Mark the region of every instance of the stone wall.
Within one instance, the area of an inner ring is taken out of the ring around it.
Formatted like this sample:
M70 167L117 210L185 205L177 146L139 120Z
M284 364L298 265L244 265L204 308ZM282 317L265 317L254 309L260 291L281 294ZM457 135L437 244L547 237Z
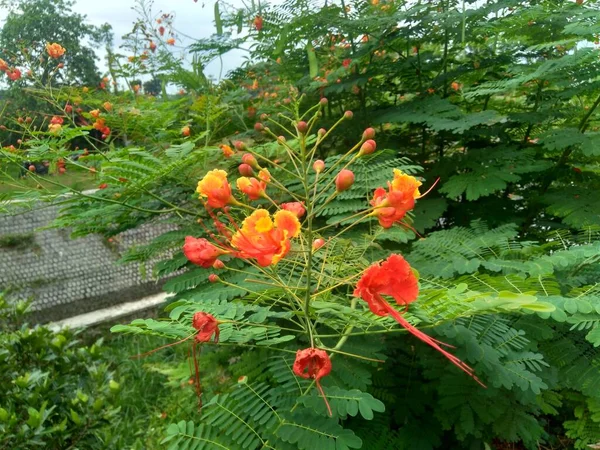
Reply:
M172 225L161 223L147 224L114 237L110 241L101 236L93 235L71 240L69 229L40 229L51 223L58 214L59 206L40 204L40 208L12 216L0 215L0 290L9 291L9 298L32 298L33 319L42 322L57 320L140 298L161 291L161 283L143 276L138 264L117 264L117 260L128 247L147 243L162 233L173 229Z

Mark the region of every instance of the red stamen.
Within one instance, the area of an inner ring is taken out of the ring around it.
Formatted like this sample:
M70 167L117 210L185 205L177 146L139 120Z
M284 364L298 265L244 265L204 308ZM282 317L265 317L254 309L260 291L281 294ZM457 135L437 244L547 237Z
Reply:
M428 194L437 184L440 180L440 178L439 176L436 180L428 190L423 194L416 198L418 199L422 198Z

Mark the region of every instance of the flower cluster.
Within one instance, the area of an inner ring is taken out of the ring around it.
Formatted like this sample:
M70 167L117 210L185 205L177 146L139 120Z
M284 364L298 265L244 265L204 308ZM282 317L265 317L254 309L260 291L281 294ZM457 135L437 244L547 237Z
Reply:
M235 195L226 171L219 169L209 170L198 183L196 190L212 222L212 227L199 220L206 233L203 237L186 236L183 252L191 263L207 269L229 269L222 259L239 258L256 267L259 273L270 274L264 268L276 265L287 258L306 265L306 273L300 280L307 280L300 298L296 291L278 283L281 278L273 278L275 285L290 290L290 295L302 308L293 308L302 318L310 345L297 351L293 371L299 377L313 380L324 400L330 416L331 411L320 381L332 371L331 355L346 341L342 338L337 347L326 347L313 332L316 325L311 314L311 299L320 294L317 287L311 283L313 254L337 238L344 230L326 240L315 231L314 224L321 209L340 194L353 188L355 176L349 166L358 159L373 154L377 149L374 128L367 128L357 144L328 168L324 161L315 158L315 149L331 130L318 129L315 147L310 151L306 144L317 115L312 119L293 121L297 135L292 137L301 144L299 153L284 136L277 136L262 122L255 124L254 131L273 136L292 160L287 169L278 158L266 158L238 140L233 147L224 144L219 147L226 159L241 155L238 170L240 174L235 183L239 195ZM392 317L411 334L438 351L455 365L479 382L472 368L441 347L447 345L420 331L385 299L390 297L405 310L419 297L418 275L400 254L392 254L384 262L376 262L364 270L354 289L354 296L363 300L374 315ZM363 220L376 219L384 229L397 224L410 227L404 220L422 195L419 189L423 183L416 178L395 168L386 188L380 187L373 192L367 209L351 216L351 227ZM214 333L218 340L217 319L200 311L194 318L194 328L198 329L197 342L207 342ZM278 177L283 172L293 175L294 168L305 195L292 194ZM229 283L215 274L209 274L210 282ZM354 114L347 110L339 121L350 120ZM260 120L278 123L263 113ZM327 105L327 99L322 99L317 108ZM260 165L259 160L270 164L269 169ZM325 225L318 230L328 229L333 225ZM239 216L243 218L240 226L236 220ZM274 201L281 197L286 201Z

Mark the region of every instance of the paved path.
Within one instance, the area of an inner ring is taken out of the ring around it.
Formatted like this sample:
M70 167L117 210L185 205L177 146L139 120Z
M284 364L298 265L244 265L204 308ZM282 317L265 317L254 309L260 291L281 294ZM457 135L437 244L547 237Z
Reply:
M92 312L71 317L70 318L48 324L49 328L55 331L65 327L74 328L84 327L108 321L114 320L127 315L150 308L156 307L166 301L167 293L161 293L155 295L149 296L136 301L130 302L107 308L97 310Z

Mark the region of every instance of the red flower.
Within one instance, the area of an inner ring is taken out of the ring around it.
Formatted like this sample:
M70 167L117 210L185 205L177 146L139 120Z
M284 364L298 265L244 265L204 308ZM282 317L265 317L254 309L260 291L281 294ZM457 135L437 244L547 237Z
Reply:
M342 62L343 67L345 68L349 67L352 61L351 59L347 58L348 59L344 59Z
M402 172L398 169L394 169L394 178L392 182L388 182L388 191L382 188L377 188L374 193L374 196L370 203L374 207L374 211L370 214L377 217L381 226L385 228L390 228L395 222L399 222L403 219L407 212L414 208L416 199L421 197L419 190L421 183L415 178Z
M360 297L367 302L371 311L378 316L385 316L390 315L411 334L440 352L455 365L473 378L480 384L485 387L474 374L472 368L450 353L441 348L440 345L447 345L423 333L412 325L384 299L382 295L391 296L398 304L406 307L417 299L419 290L417 278L409 264L399 255L393 254L381 264L375 263L368 268L358 282L354 293L354 297Z
M13 68L13 69L11 72L10 70L6 71L6 73L10 80L15 81L19 80L21 77L21 71L17 68Z
M303 204L303 202L291 202L287 203L283 203L280 205L281 209L289 211L293 213L299 218L303 216L306 212L306 210Z
M62 117L58 116L53 116L50 122L52 124L57 124L61 125L64 123L64 119Z
M215 317L210 314L203 312L196 312L193 317L192 325L198 332L195 337L196 342L209 342L214 334L215 336L214 342L217 343L219 338L219 331L218 322Z
M332 366L329 356L324 350L313 348L306 348L297 352L295 361L293 365L293 372L299 377L307 379L314 379L317 387L325 402L329 415L332 416L331 408L320 384L320 379L326 376L331 372Z
M183 248L184 254L189 261L204 268L210 268L220 256L227 253L227 252L218 248L206 239L202 238L197 239L191 236L186 236Z

